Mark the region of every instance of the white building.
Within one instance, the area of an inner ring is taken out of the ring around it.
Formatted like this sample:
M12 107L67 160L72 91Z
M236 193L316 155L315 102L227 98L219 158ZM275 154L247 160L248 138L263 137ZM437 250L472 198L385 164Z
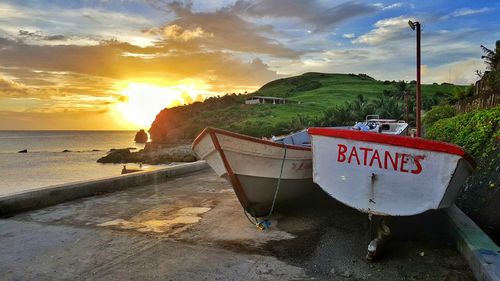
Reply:
M245 104L284 104L292 102L284 98L273 97L257 96L253 96L251 97L250 97L245 100Z

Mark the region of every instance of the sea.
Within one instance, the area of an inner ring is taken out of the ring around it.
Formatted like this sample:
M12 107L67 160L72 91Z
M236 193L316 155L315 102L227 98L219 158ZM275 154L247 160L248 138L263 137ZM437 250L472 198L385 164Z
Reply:
M111 148L125 148L129 147L139 149L144 148L144 144L139 144L134 142L135 131L0 131L0 196L55 185L79 181L102 178L120 175L123 164L100 164L95 161L105 155ZM160 166L144 165L142 169L155 169ZM127 164L127 168L137 168L138 164ZM19 153L17 152L26 149L28 153Z

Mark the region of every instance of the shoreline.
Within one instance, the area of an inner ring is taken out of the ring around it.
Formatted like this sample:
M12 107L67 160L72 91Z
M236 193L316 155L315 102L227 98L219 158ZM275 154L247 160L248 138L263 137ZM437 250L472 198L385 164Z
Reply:
M75 179L67 178L50 179L48 178L44 179L55 183L51 183L44 185L37 185L37 181L27 181L24 178L20 179L11 177L9 183L3 185L0 189L0 198L3 196L7 196L49 188L63 185L96 180L100 180L120 176L124 165L126 165L128 169L141 169L141 172L150 172L176 165L178 163L161 164L155 165L145 164L141 167L136 163L120 163L122 164L114 163L94 163L104 167L109 168L113 172L104 172L101 174L84 178ZM0 180L0 184L4 182ZM6 181L5 177L3 181Z
M142 171L130 174L119 175L87 180L78 181L36 188L9 194L0 194L0 217L13 213L61 203L83 197L110 192L156 181L173 176L180 175L209 167L204 161L198 161L194 163L183 163L153 170Z

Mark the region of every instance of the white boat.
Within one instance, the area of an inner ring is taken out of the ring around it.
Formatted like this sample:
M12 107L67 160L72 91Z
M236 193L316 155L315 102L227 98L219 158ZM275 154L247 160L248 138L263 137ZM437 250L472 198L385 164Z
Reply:
M402 120L388 119L380 119L379 115L367 115L366 120L361 122L357 122L352 128L354 130L369 132L376 132L385 134L404 135L408 135L408 123Z
M255 217L267 216L270 212L274 200L276 204L299 197L315 188L312 178L312 156L309 137L306 130L280 138L273 138L274 141L260 139L215 128L206 128L195 140L192 145L193 150L200 159L204 159L218 175L227 179L231 184L241 204L248 213ZM275 200L275 195L278 185L279 178L279 189Z
M449 207L454 202L461 187L467 178L473 172L474 162L459 146L441 142L395 135L325 128L310 128L308 131L312 139L313 163L313 180L328 194L342 203L366 213L377 215L392 216L408 216L422 213L429 210Z

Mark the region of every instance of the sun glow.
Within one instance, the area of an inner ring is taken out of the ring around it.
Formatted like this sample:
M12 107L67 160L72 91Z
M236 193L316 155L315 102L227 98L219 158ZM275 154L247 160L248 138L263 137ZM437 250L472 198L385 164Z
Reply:
M214 94L208 91L208 86L203 83L190 81L191 83L169 86L161 86L149 84L133 82L129 82L123 85L118 85L119 92L122 96L121 102L116 104L117 111L129 122L134 129L141 128L148 128L154 120L157 115L162 109L187 104L197 101L203 101L204 97Z

